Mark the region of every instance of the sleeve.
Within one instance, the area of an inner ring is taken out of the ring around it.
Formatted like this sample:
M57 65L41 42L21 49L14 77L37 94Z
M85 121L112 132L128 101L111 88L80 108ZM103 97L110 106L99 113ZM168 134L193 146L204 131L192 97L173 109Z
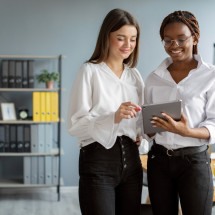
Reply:
M151 139L148 135L144 134L143 122L142 113L141 111L139 114L139 115L138 119L136 125L137 123L137 133L138 135L143 137L144 141L141 144L142 144L146 145L144 144L147 142L150 142L153 140L153 136ZM141 106L146 102L144 102L146 98L145 99L146 87L142 78L140 74L139 76L139 80L140 80L139 84L140 82L138 89L139 87L139 94L138 92L140 100L139 105ZM145 141L146 141L145 143L144 140Z
M113 112L106 115L96 116L91 113L92 106L93 88L93 79L92 70L88 64L84 64L81 68L75 81L72 88L69 108L68 115L68 130L71 136L75 136L81 141L92 139L100 143L106 148L112 147L112 143L114 143L116 139L117 135L116 136L118 125L114 125L114 117L115 113Z
M215 109L215 86L213 83L213 85L207 93L207 102L205 112L206 110L206 118L203 122L199 124L199 127L206 127L209 131L210 135L209 144L214 144L215 142Z

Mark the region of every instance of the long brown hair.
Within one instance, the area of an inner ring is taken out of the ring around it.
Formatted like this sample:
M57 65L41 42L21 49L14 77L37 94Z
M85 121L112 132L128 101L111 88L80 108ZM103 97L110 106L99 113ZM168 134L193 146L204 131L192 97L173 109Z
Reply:
M97 64L103 61L108 57L109 45L109 37L110 33L116 31L125 25L132 25L136 27L137 31L136 46L134 50L128 58L123 61L126 64L131 67L135 67L137 63L139 52L139 44L140 30L139 25L133 16L128 12L124 10L120 9L112 9L106 16L101 26L96 45L95 49L91 57L87 62L89 62Z
M197 45L200 37L200 31L198 22L196 18L191 12L187 11L176 11L172 13L165 17L161 25L160 30L160 36L162 41L164 38L164 30L167 25L171 23L178 22L184 23L190 30L192 34L195 38L197 42L197 44L193 45L193 54L198 54L198 49Z

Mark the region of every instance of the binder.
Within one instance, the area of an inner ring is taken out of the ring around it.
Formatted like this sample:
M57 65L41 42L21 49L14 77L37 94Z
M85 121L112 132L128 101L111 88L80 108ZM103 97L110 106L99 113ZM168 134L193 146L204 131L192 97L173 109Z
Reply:
M15 64L15 87L18 88L22 88L22 61L16 61Z
M33 60L29 60L28 63L28 87L30 88L34 88L34 61Z
M41 114L40 106L41 108L40 102L41 104L40 99L40 92L33 92L33 103L32 101L33 105L33 121L41 121L40 114L41 116L40 112Z
M38 184L38 157L34 156L32 157L31 158L31 184Z
M9 139L10 135L10 131L9 127L10 129L9 125L4 125L5 132L5 136L4 151L6 152L10 152L10 137Z
M52 183L52 157L50 156L46 156L45 159L45 184L47 185L51 185Z
M23 164L23 171L24 175L23 173L24 177L23 177L24 179L24 184L31 184L31 157L24 157Z
M51 121L54 122L58 122L59 120L59 111L58 109L59 103L58 99L59 100L58 92L50 92L51 96Z
M22 69L22 87L24 88L28 88L28 72L27 61L23 60L22 63L23 64Z
M52 140L53 136L52 124L46 124L45 127L45 151L46 153L50 153L52 148L53 142L53 138Z
M5 137L5 130L4 125L0 125L0 152L4 152Z
M30 131L31 131L30 127L31 129L30 125L24 125L24 152L30 152L31 150L31 143L30 138L31 134Z
M45 152L45 134L46 136L45 131L46 131L45 129L46 125L44 124L40 124L36 125L38 126L38 134L37 132L38 138L37 137L38 141L38 152Z
M45 108L46 121L49 122L51 121L51 92L46 92L45 95L46 99L44 100L46 101Z
M18 125L16 126L17 132L17 145L16 149L17 147L17 152L23 152L24 150L24 130L23 125Z
M16 137L17 139L16 134L17 136L16 132L17 134L16 129L16 125L10 125L9 128L10 132L9 130L10 136L9 142L10 148L10 152L16 152L17 150L17 144Z
M55 156L53 157L52 158L52 184L54 185L58 185L59 183L59 157Z
M11 88L15 88L15 61L14 60L10 60L9 63L9 72L8 83L8 87Z
M2 87L1 85L2 88L7 88L8 86L8 80L9 66L9 61L7 60L3 60L2 63L2 68L1 83Z
M36 124L32 124L31 127L31 152L35 153L38 152L38 135L39 137L38 132L38 125Z
M38 183L41 184L45 184L45 157L43 156L39 156L38 159Z
M46 121L46 93L44 92L40 92L40 121Z

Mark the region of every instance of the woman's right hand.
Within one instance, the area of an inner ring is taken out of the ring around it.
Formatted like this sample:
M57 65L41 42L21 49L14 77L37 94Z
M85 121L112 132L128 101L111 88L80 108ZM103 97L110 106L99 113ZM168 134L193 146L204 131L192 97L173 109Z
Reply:
M134 117L136 117L136 113L141 110L141 107L138 105L134 103L130 102L125 102L124 104L123 102L115 113L115 123L121 123L119 122L123 119L130 119Z

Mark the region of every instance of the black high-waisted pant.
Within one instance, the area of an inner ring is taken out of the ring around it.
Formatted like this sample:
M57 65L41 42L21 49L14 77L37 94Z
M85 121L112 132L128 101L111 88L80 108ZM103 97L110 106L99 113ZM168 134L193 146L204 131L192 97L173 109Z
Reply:
M137 145L129 138L125 136L117 138L116 142L111 149L106 149L100 144L97 141L80 149L79 168L80 179L79 182L79 199L81 211L83 215L139 215L140 211L142 186L142 168Z
M148 163L147 168L149 193L154 215L178 215L179 198L183 215L211 215L212 211L213 185L212 174L210 164L210 157L207 150L193 154L177 156L170 156L163 150L164 146L154 144L148 154Z

